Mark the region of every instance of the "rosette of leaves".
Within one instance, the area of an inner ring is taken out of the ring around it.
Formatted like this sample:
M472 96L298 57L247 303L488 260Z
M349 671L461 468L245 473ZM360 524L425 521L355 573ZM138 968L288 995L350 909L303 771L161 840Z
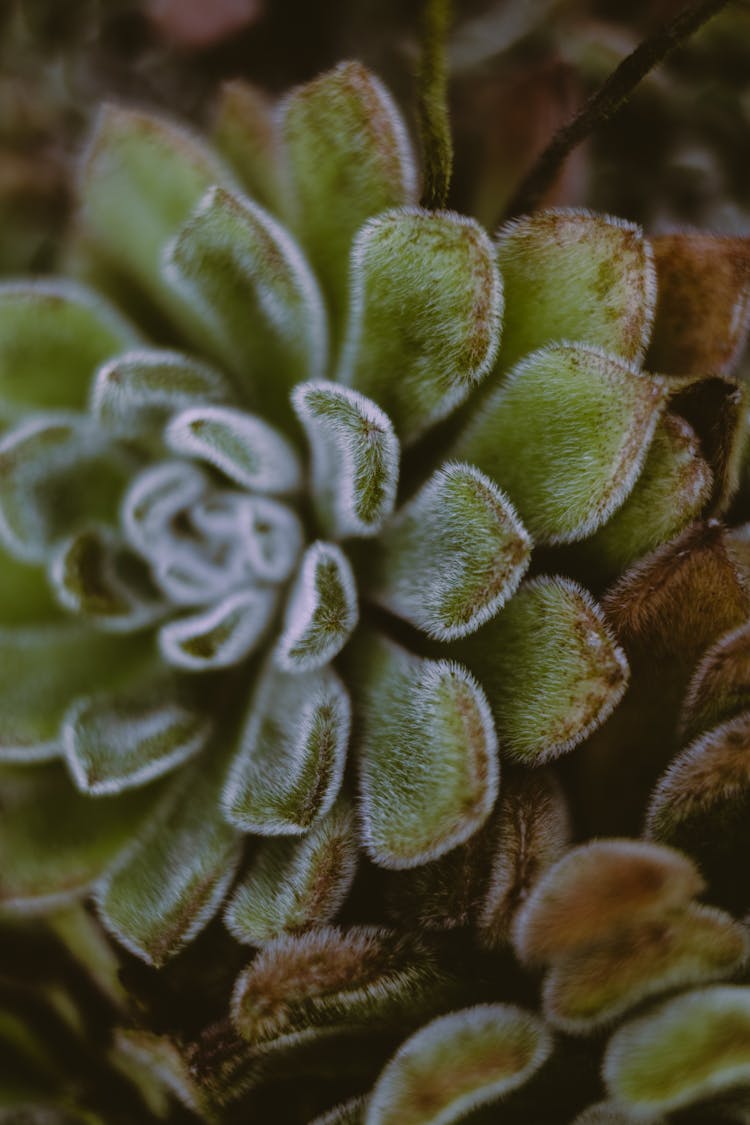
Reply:
M565 803L553 778L539 770L591 737L623 699L629 664L595 599L576 578L541 565L524 581L533 546L585 573L614 575L702 513L725 511L737 477L742 395L725 374L651 375L640 367L649 345L667 356L684 330L667 287L657 306L654 249L635 226L584 212L547 212L509 224L493 243L473 219L417 206L415 167L400 116L379 81L353 63L293 92L271 113L248 86L230 85L219 107L212 147L164 119L114 106L103 110L81 166L78 219L68 256L71 277L0 288L0 502L2 654L1 900L5 910L46 910L93 892L104 927L136 957L160 967L199 935L231 892L224 917L233 937L260 950L235 985L230 1016L188 1044L124 1033L119 1050L206 1116L278 1075L290 1051L315 1075L331 1071L319 1053L329 1038L383 1032L373 1082L395 1032L416 1031L376 1083L368 1121L404 1120L424 1095L420 1078L451 1056L487 1061L433 1094L432 1111L448 1122L524 1085L550 1054L549 1034L534 1016L513 1005L481 1006L440 943L407 932L402 906L393 909L397 924L330 925L348 896L362 850L368 862L417 888L412 900L426 931L451 929L480 904L477 926L484 950L507 949L514 913L539 871L558 859L567 841ZM492 876L464 908L455 894L463 868L480 875L486 857ZM727 330L738 349L747 317L727 314ZM715 384L704 434L699 406ZM744 285L731 272L722 294Z
M99 294L67 279L5 285L1 297L4 420L0 514L4 555L4 663L15 672L4 684L5 833L12 860L4 875L4 901L38 905L97 886L102 918L125 945L156 964L180 948L215 912L235 874L244 836L282 837L254 868L255 889L279 866L316 864L326 849L307 833L347 834L340 822L323 829L341 789L354 704L360 824L367 853L386 868L417 866L468 839L490 815L499 783L496 721L507 752L521 761L544 761L572 747L614 706L624 689L628 670L589 595L568 579L541 576L515 593L529 560L531 541L579 538L605 517L634 481L664 406L664 385L600 349L604 324L618 323L619 350L640 355L649 322L653 267L639 233L582 214L547 219L597 257L595 269L616 271L606 317L592 310L584 344L552 344L521 363L431 469L430 431L468 398L499 358L503 288L495 250L472 220L414 206L415 174L404 129L385 91L358 66L343 66L285 100L261 162L258 108L229 91L216 131L230 152L240 143L278 187L267 199L283 210L290 229L240 190L237 175L197 139L158 119L120 108L105 109L82 164L75 265L147 311L158 347ZM565 427L583 422L608 435L581 494L580 460L565 449ZM509 307L503 346L506 366L560 329L540 309L536 338L523 335L515 304ZM506 234L503 245L532 258L546 234L538 222ZM575 390L559 423L559 450L543 431L560 409L552 404L567 380ZM561 459L557 502L537 465L545 447ZM254 927L241 898L233 902L231 925ZM527 454L509 444L520 425L527 425ZM505 442L507 473L493 462ZM352 873L350 862L337 874L343 888ZM550 702L533 714L533 694Z

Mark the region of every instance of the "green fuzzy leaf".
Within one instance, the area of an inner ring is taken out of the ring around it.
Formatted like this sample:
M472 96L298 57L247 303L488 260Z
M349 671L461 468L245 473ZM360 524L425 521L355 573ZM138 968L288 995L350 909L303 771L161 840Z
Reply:
M201 672L230 667L241 662L258 649L270 626L277 608L277 597L272 588L250 587L229 594L207 609L179 617L161 626L158 635L159 647L164 660L171 666L191 672Z
M231 1018L240 1035L256 1044L278 1039L316 1028L375 1028L390 1024L398 1025L440 1002L443 982L432 953L404 936L369 925L344 930L323 926L305 935L281 937L265 946L237 980L231 1003Z
M105 440L85 416L60 412L33 415L26 421L4 435L0 442L0 542L12 555L26 562L45 562L59 541L80 526L101 520L105 522L114 516L124 477L125 463L116 453L108 449Z
M586 538L611 516L627 497L638 478L666 398L666 385L662 379L642 375L616 358L591 347L564 344L547 347L518 364L503 383L483 404L457 443L453 456L476 464L506 491L536 543L564 543Z
M287 168L291 177L290 222L301 243L308 249L313 267L321 278L337 324L345 313L348 281L345 269L353 236L367 219L388 208L416 201L416 174L408 138L396 106L381 83L358 62L347 62L292 92L281 105L280 133L288 155Z
M610 1096L640 1119L681 1108L750 1083L750 989L737 986L714 986L679 995L638 1019L625 1024L611 1039L604 1058L603 1075Z
M479 685L461 665L423 659L374 634L361 639L355 659L359 729L358 740L362 828L365 846L375 863L395 869L415 866L439 857L466 840L484 824L497 797L499 781L496 738L488 703Z
M224 402L229 396L228 384L220 373L189 356L168 350L144 349L120 354L99 368L92 388L90 409L97 421L118 438L132 439L145 438L153 445L157 445L165 424L173 414L189 406Z
M295 835L304 833L332 808L341 784L350 731L351 711L348 695L338 677L329 669L288 676L269 665L262 678L249 707L223 796L227 819L243 831L269 835Z
M289 596L284 616L283 628L274 650L274 659L280 668L289 673L309 672L324 666L338 655L357 625L359 614L355 581L349 562L339 547L334 544L317 541L308 548L303 557L297 578Z
M68 767L79 790L95 796L112 794L147 783L174 769L204 749L212 732L212 725L205 715L186 703L184 690L177 680L154 676L132 688L77 700L68 711L63 724L62 737Z
M315 822L309 833L301 839L264 841L259 845L249 872L236 889L225 913L226 926L238 941L259 946L284 934L304 930L331 921L346 898L355 875L358 849L352 810L342 800L326 815Z
M4 858L0 873L0 906L31 911L54 909L68 900L85 894L137 835L150 818L163 791L158 786L141 789L113 798L94 800L76 793L64 768L57 763L32 768L4 767L0 772L0 853Z
M293 446L276 430L261 418L233 408L208 406L188 408L172 419L165 432L165 440L169 449L180 455L204 461L244 488L280 496L295 491L301 486L302 474L300 462Z
M220 89L213 126L212 137L218 149L233 167L250 196L272 212L283 209L279 201L288 202L288 174L282 168L282 156L278 117L275 106L260 88L240 79L235 79L223 83Z
M626 501L600 529L582 545L586 558L596 565L599 574L616 575L637 560L676 535L700 513L710 495L713 477L709 466L700 454L698 440L692 428L680 417L668 413L661 418L646 456L641 473Z
M659 993L701 984L731 976L744 964L750 951L750 941L747 930L728 915L711 907L689 905L683 910L625 928L605 943L588 947L557 962L545 981L543 999L545 1015L553 1025L570 1033L588 1033L612 1021L626 1010Z
M515 591L527 567L532 545L511 504L488 478L472 466L453 462L442 467L410 502L390 520L367 560L368 591L378 603L438 640L447 641L467 635L494 616Z
M449 1013L423 1027L405 1042L380 1076L368 1101L364 1122L368 1125L445 1125L468 1119L474 1109L496 1100L525 1083L545 1062L552 1050L552 1039L541 1020L519 1008L504 1004L488 1004Z
M326 314L319 288L299 248L277 221L251 201L216 188L209 191L167 251L164 274L184 299L193 314L192 336L200 329L206 346L234 373L244 399L263 408L263 413L275 419L288 420L288 390L302 378L321 378L327 363L327 335Z
M217 912L239 865L242 843L236 831L224 821L219 808L219 784L221 759L220 755L209 767L183 771L179 784L173 788L164 807L119 864L108 876L98 890L98 908L105 926L129 951L153 966L160 967L195 937Z
M318 518L326 533L339 538L376 535L394 506L398 481L400 450L390 419L373 402L349 388L326 382L309 382L295 387L292 400L295 411L306 432L311 447L313 494Z
M132 632L148 627L164 615L164 608L151 584L143 561L129 550L116 534L103 527L91 527L61 542L52 555L49 568L50 583L61 606L100 629L113 632Z
M606 838L573 848L538 880L516 916L514 927L514 944L519 957L526 963L557 962L569 954L609 940L637 922L646 924L685 907L705 887L702 878L688 857L677 851L640 840Z
M109 104L101 110L82 166L80 181L81 218L84 231L101 257L137 284L168 311L185 320L185 307L165 282L162 272L162 256L167 242L174 237L208 189L215 184L231 186L232 176L203 142L183 128L154 115Z
M492 368L499 343L503 302L502 287L487 234L472 220L451 212L430 212L412 208L388 212L369 221L357 235L352 251L351 298L347 334L337 378L374 399L388 414L403 442L411 442L455 409Z
M620 219L573 210L552 210L515 220L500 229L497 239L497 259L505 286L506 304L500 365L505 370L529 353L549 343L572 340L597 346L634 363L643 357L653 323L656 294L656 276L651 248L639 227Z
M75 623L61 622L52 624L0 629L0 665L6 672L0 679L0 761L27 763L56 757L62 753L61 725L68 707L79 695L118 684L126 679L144 659L144 645L141 640L97 634Z
M112 308L96 294L68 280L50 280L0 284L0 422L17 422L28 409L85 408L92 375L100 363L125 348L136 346L139 334Z
M503 754L526 765L536 765L568 753L602 723L623 697L629 678L628 663L606 624L600 608L583 588L567 578L542 576L526 582L501 612L459 648L462 656L487 690Z

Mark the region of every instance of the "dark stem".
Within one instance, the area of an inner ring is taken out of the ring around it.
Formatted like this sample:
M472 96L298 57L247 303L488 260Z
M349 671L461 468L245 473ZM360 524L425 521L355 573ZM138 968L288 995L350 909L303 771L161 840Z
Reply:
M453 162L453 153L447 101L447 72L445 46L451 19L451 0L425 0L422 24L422 46L417 78L417 106L424 175L422 205L436 210L445 206L449 191Z
M623 105L643 78L712 17L725 7L729 0L693 0L671 21L660 26L617 66L601 86L587 101L575 117L554 136L521 183L507 209L505 219L533 211L550 187L570 152Z

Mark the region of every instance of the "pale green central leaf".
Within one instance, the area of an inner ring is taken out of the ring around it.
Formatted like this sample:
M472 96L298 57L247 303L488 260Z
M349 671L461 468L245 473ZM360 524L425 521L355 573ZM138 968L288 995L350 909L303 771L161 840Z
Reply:
M279 667L288 672L303 672L322 667L338 655L356 626L359 615L355 582L349 561L337 545L318 541L310 546L303 557L298 575L287 602L282 630L273 654Z
M164 659L168 664L186 671L201 672L230 667L243 661L258 648L274 617L277 601L276 593L272 588L248 587L226 595L207 609L174 619L161 627L158 634L159 647Z
M295 449L277 430L262 419L234 408L205 406L186 409L176 416L167 427L164 440L173 452L201 460L215 467L236 483L246 488L276 495L297 491L301 483L301 466Z
M208 490L208 478L203 470L187 460L154 462L133 476L122 498L120 509L120 519L124 533L133 548L154 562L158 559L167 542L173 537L168 533L173 523L185 509L199 501Z
M105 527L91 527L61 542L51 557L49 571L50 584L61 606L98 628L114 632L132 632L154 624L164 613L164 605L152 585L143 561L136 555L113 533Z
M375 535L393 508L398 480L400 449L391 422L376 404L351 389L333 383L311 382L295 387L293 405L311 444L313 493L317 514L327 534L337 537Z

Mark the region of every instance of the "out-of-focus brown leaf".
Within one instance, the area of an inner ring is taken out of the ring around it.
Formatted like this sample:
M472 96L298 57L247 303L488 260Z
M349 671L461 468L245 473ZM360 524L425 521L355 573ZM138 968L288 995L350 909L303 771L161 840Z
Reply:
M658 288L656 317L646 366L665 374L729 374L735 369L745 343L750 325L750 238L720 237L711 234L690 232L658 236L652 239L657 270Z
M148 0L146 8L150 20L164 37L183 47L196 49L205 48L223 40L260 18L264 7L263 0Z

